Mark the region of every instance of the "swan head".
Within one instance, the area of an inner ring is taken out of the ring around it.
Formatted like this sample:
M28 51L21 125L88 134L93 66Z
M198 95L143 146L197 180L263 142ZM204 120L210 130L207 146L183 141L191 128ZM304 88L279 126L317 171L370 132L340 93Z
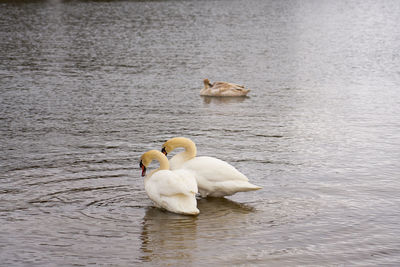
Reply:
M162 146L161 152L166 156L177 147L173 140L174 139L169 139L171 140L166 141Z
M145 176L147 168L154 159L158 160L160 163L160 169L169 169L168 162L168 161L165 155L164 155L160 152L156 150L151 150L149 151L148 151L141 156L139 165L142 171L142 176Z
M142 160L141 160L139 165L142 171L142 175L141 173L142 177L146 175L146 168L142 162Z
M182 137L177 137L170 139L163 144L162 147L161 152L166 156L172 151L177 148L181 147L185 147L185 149L191 149L195 154L196 152L196 148L194 142L188 138Z
M152 160L152 158L148 152L145 153L141 156L139 165L142 171L142 177L146 175L146 172L147 168L150 164Z

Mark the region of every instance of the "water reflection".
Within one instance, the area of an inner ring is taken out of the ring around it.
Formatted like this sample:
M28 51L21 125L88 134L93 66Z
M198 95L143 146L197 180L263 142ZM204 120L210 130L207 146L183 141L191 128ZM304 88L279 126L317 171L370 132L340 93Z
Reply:
M254 207L244 204L236 202L226 198L204 198L199 200L198 201L198 208L200 209L202 217L205 216L211 216L215 217L216 214L222 215L222 213L232 213L247 214L256 210Z
M178 260L191 259L192 255L191 254L196 247L197 222L198 218L195 216L185 216L172 213L153 207L149 207L146 211L143 221L143 225L140 238L142 242L141 249L144 254L141 258L144 261L151 262L165 261L171 259Z
M158 262L184 262L189 264L195 260L197 253L202 253L196 248L203 242L215 241L237 236L241 234L246 221L246 215L254 211L253 207L224 198L209 198L198 200L198 207L201 212L199 216L187 216L175 214L152 207L147 208L142 224L141 241L142 261L157 263ZM216 233L215 229L220 229Z
M236 103L240 103L251 97L246 96L236 97L223 97L205 96L200 96L203 98L203 102L206 104L212 104L210 103L219 104L223 104Z

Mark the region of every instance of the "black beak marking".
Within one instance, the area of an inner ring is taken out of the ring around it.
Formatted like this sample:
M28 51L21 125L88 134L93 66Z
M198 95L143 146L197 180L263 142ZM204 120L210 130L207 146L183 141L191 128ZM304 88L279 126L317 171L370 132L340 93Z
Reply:
M142 175L141 173L142 177L146 175L146 168L143 164L141 160L139 165L142 170Z

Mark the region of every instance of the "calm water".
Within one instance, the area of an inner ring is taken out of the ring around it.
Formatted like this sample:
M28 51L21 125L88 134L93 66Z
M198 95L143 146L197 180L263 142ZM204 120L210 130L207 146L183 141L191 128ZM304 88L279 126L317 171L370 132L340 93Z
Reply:
M221 1L0 1L0 264L6 266L47 266L100 264L118 266L136 265L205 266L238 265L253 266L398 266L400 262L400 119L400 3L394 0L380 1ZM256 192L242 193L223 199L200 199L197 204L202 213L197 217L180 216L156 209L146 195L137 161L141 154L150 149L159 149L164 141L175 136L189 137L197 143L199 155L215 156L231 163L264 189ZM202 98L198 95L204 78L230 81L246 85L252 89L250 97L237 99Z

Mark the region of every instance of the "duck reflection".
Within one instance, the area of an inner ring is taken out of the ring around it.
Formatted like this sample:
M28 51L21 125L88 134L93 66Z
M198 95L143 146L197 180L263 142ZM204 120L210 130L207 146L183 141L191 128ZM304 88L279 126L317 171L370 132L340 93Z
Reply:
M236 103L240 103L249 98L248 96L232 97L224 97L206 96L200 96L203 98L203 102L207 104L212 104L210 103L219 104L223 104Z
M256 210L253 207L243 204L235 202L226 198L207 198L198 200L198 207L201 213L197 216L188 216L180 215L161 210L157 208L149 207L146 211L142 224L141 243L141 248L143 255L140 259L145 262L168 264L180 263L185 262L185 265L190 265L197 258L202 256L200 247L206 246L209 241L228 238L243 234L243 230L246 225L246 215Z

